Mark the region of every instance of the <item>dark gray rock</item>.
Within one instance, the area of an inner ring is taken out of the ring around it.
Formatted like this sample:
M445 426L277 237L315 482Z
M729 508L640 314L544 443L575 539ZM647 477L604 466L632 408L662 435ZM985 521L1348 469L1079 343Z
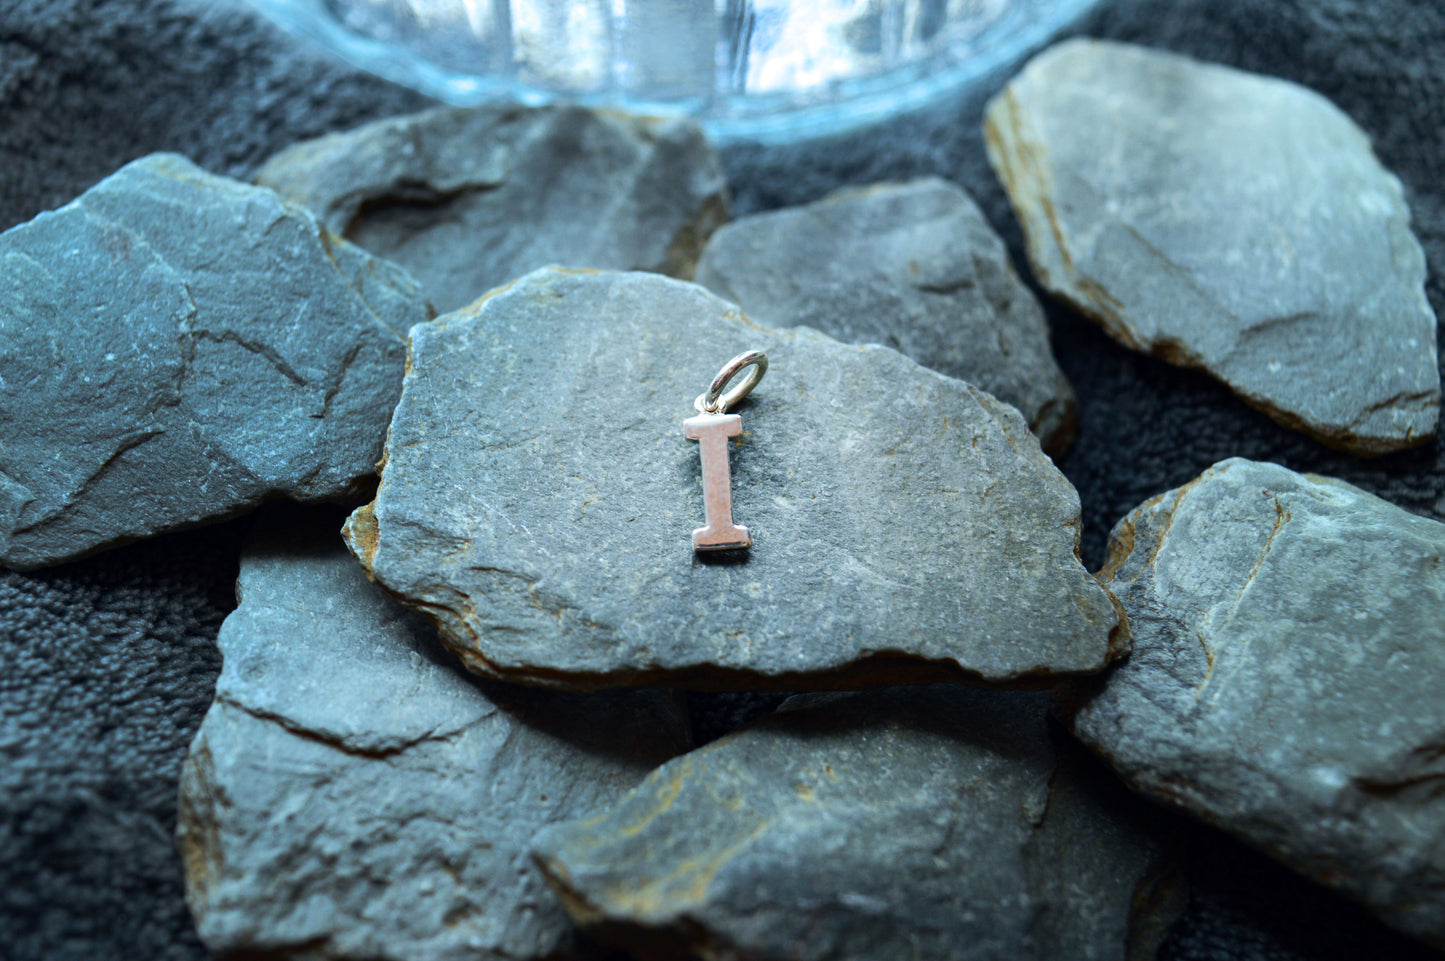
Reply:
M963 190L934 177L915 181L841 190L812 205L750 216L724 226L711 237L698 264L696 282L739 304L753 320L777 328L805 325L850 343L874 342L890 346L923 365L971 383L1018 408L1047 451L1057 456L1067 445L1078 417L1073 392L1050 352L1048 328L1039 304L1015 274L1004 245Z
M663 761L686 748L685 722L672 695L637 692L583 696L508 688L471 677L436 643L434 631L367 581L331 525L273 523L254 535L242 560L238 608L223 624L218 642L225 661L213 704L194 742L182 775L179 841L186 867L188 899L202 940L218 954L313 959L514 959L572 957L577 948L576 930L525 854L539 827L599 811Z
M1151 958L1176 903L1156 850L1132 822L1131 809L1060 756L1051 744L1040 696L939 687L793 698L772 718L663 766L604 815L544 829L536 839L537 859L578 923L646 958L850 959L955 958L1036 961Z
M0 235L0 324L7 331L0 364L0 562L20 570L65 560L117 543L238 513L273 494L318 501L357 495L373 473L391 406L399 394L406 328L430 315L416 285L403 271L327 234L306 211L283 203L273 192L207 174L175 155L156 155L130 164L72 203Z
M494 287L544 265L651 270L690 278L704 240L726 218L726 180L700 129L691 120L650 118L569 106L531 108L503 105L473 109L441 108L406 117L388 119L293 146L270 160L259 173L257 181L314 210L325 225L374 253L395 260L412 271L440 311L459 309Z
M1126 346L1209 372L1273 418L1331 445L1360 454L1376 454L1422 444L1434 436L1441 406L1435 316L1424 294L1425 262L1399 180L1380 165L1365 134L1327 99L1297 85L1175 55L1116 43L1069 41L1036 58L990 105L986 118L989 153L1023 226L1033 270L1043 286L1071 302Z
M225 526L158 538L70 565L27 574L0 572L0 624L6 752L0 838L0 941L15 961L121 961L206 958L190 927L168 823L174 821L174 774L214 687L214 624L196 597L232 604L235 554ZM159 149L177 149L207 169L242 176L286 144L387 114L420 109L420 99L316 55L303 43L270 28L245 0L50 0L0 5L0 155L0 226L9 226L72 198L125 160ZM1402 177L1429 263L1445 264L1445 191L1438 162L1445 150L1445 72L1437 69L1445 6L1412 0L1315 0L1307 5L1261 0L1105 0L1086 30L1291 79L1329 96L1367 130L1383 163ZM1250 410L1217 382L1121 348L1071 311L1047 301L1057 355L1084 407L1079 437L1060 466L1083 497L1085 563L1102 565L1109 528L1143 499L1185 482L1220 459L1240 453L1342 478L1415 511L1445 516L1445 446L1434 444L1402 456L1366 460L1333 451ZM984 156L981 99L1013 74L1007 69L943 105L915 109L844 137L722 147L737 210L813 201L842 185L936 174L964 185L1022 261L1018 227ZM1189 826L1192 846L1210 859L1189 866L1211 876L1226 902L1191 907L1191 923L1175 929L1160 961L1358 961L1362 958L1424 959L1428 952L1285 868L1259 876L1259 862L1203 824ZM1437 315L1445 311L1445 274L1437 269L1426 282Z
M1275 465L1233 459L1215 466L1189 484L1144 503L1116 527L1104 576L1126 608L1135 637L1133 653L1079 709L1074 729L1140 790L1227 829L1309 876L1366 902L1382 919L1439 947L1445 946L1445 613L1445 524L1415 516L1335 479L1301 475Z
M963 676L995 681L1100 670L1126 637L1112 600L1083 569L1076 556L1079 502L1015 410L967 384L927 370L888 348L846 346L806 328L779 333L752 325L736 308L698 286L650 274L544 270L413 333L408 376L391 426L379 497L348 521L348 542L379 584L436 621L445 641L478 673L573 688L653 683L744 689L865 686ZM743 557L696 556L690 534L703 518L697 445L684 438L682 422L723 361L749 348L767 351L771 371L740 409L744 433L732 452L734 518L752 530L753 548Z

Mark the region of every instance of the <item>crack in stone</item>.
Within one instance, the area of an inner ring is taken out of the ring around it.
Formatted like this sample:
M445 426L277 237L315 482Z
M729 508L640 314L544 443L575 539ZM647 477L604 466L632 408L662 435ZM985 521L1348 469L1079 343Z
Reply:
M344 738L305 726L283 714L246 704L227 692L218 691L216 701L235 708L259 720L277 725L292 735L352 756L374 760L388 760L424 743L445 743L453 741L467 730L496 713L495 709L451 731L439 735L435 728L413 738L405 739L384 747L365 747L347 742Z

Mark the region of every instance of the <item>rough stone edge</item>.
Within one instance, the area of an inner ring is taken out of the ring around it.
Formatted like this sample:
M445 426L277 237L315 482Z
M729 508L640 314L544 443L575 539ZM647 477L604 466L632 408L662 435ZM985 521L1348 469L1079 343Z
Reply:
M877 652L828 671L768 673L744 669L701 666L683 669L625 670L580 673L537 668L512 670L499 667L477 650L453 639L444 628L456 618L391 589L375 577L372 567L378 548L379 532L372 501L353 512L342 528L343 538L371 581L400 603L424 616L436 628L441 642L473 674L520 685L578 692L657 686L704 692L735 692L856 691L903 685L951 682L994 689L1047 690L1067 682L1091 678L1128 652L1132 638L1122 604L1095 575L1085 573L1099 584L1120 619L1109 635L1102 664L1097 670L1061 671L1037 670L996 678L963 667L949 658L930 659L892 652Z
M1056 689L1055 700L1059 720L1088 750L1103 761L1133 792L1226 835L1330 893L1355 904L1385 925L1437 950L1445 951L1445 931L1430 932L1397 919L1405 912L1389 910L1368 900L1361 890L1344 881L1320 878L1313 863L1250 834L1232 819L1221 815L1186 782L1171 783L1164 780L1139 777L1133 768L1119 765L1106 755L1098 740L1079 732L1077 716L1108 683L1108 672L1067 681ZM1096 576L1106 585L1116 582L1116 576L1134 556L1136 548L1147 546L1151 553L1138 566L1148 571L1165 545L1176 514L1196 486L1226 473L1236 465L1261 465L1283 469L1312 484L1342 487L1414 518L1418 516L1355 485L1331 476L1297 471L1272 462L1233 457L1213 464L1185 483L1148 498L1124 515L1109 533L1107 561ZM1168 501L1152 543L1137 544L1137 526L1142 518ZM1209 672L1213 669L1214 653L1206 651Z
M591 937L624 950L641 961L670 961L682 957L731 958L745 955L741 949L683 911L671 915L655 913L633 919L609 919L605 910L578 890L567 867L551 852L541 850L535 838L530 857L575 923ZM1140 874L1134 886L1124 926L1123 958L1127 961L1154 961L1175 923L1187 912L1190 895L1190 881L1176 855L1176 841L1166 830L1145 829L1142 833L1154 835L1158 848L1153 866ZM1082 760L1088 755L1075 744L1059 743L1060 735L1052 735L1054 762L1048 778L1044 807L1032 821L1038 832L1056 806L1061 777L1071 777L1075 791L1099 801L1111 790L1123 797L1133 797L1099 762ZM775 710L714 741L664 763L674 765L708 753L800 706L806 708L810 695L795 695ZM595 825L607 820L620 800L606 810L570 823L574 825ZM656 772L624 794L636 794ZM685 773L678 773L671 782L679 787ZM658 811L672 803L667 799Z
M654 143L670 138L680 147L691 147L711 156L716 189L705 197L702 204L669 240L663 260L643 269L690 281L710 235L730 220L730 189L725 170L712 142L696 123L679 123L677 119L615 109L576 107L592 114L598 122L630 127L638 138ZM285 188L290 180L277 181L274 170L313 154L320 156L360 138L383 131L391 139L413 140L413 129L437 116L467 114L490 110L519 113L566 108L566 104L538 108L519 103L503 104L487 107L434 106L421 111L376 119L352 128L293 143L271 156L254 174L252 183L278 191L287 202L298 203ZM417 199L417 185L373 178L341 194L323 210L312 211L322 226L342 238L367 205L380 201ZM448 199L469 191L487 189L483 183L461 182L446 190L435 191L435 199ZM659 137L658 130L664 128L683 131L684 136Z
M984 214L977 201L962 184L937 174L923 174L915 177L882 180L860 185L841 186L812 202L751 213L741 220L805 211L838 202L858 200L889 189L931 184L941 185L958 190L999 245L1001 263L1006 273L1037 307L1043 320L1045 352L1056 373L1052 381L1058 395L1041 404L1030 421L1025 414L1030 431L1036 435L1045 454L1056 461L1062 458L1076 438L1081 420L1077 393L1058 361L1053 349L1053 330L1044 306L1021 277L1008 246ZM730 287L725 291L703 283L708 290L727 300L735 302ZM683 279L696 280L696 269L701 265L701 253L693 262L693 273ZM726 221L713 228L714 232L733 225L734 221ZM709 235L702 244L702 255L712 239ZM914 361L931 370L928 365Z
M1010 84L988 101L984 114L984 139L987 156L1022 230L1031 271L1045 289L1095 323L1113 339L1129 349L1180 367L1201 371L1221 383L1242 400L1284 427L1300 432L1330 448L1361 457L1374 457L1431 444L1438 430L1438 417L1432 430L1393 441L1311 423L1294 412L1274 405L1270 399L1226 379L1185 343L1171 338L1161 338L1151 346L1139 341L1122 313L1123 305L1098 283L1080 272L1068 254L1052 199L1053 172L1041 148L1030 141L1020 118L1016 98ZM1034 196L1042 221L1016 198ZM1406 227L1412 219L1406 204Z
M725 693L741 691L790 693L800 690L849 691L948 681L987 688L1026 690L1049 689L1097 676L1130 651L1133 635L1125 608L1098 574L1090 573L1082 564L1082 517L1074 522L1072 552L1084 578L1096 585L1113 608L1117 621L1108 634L1102 659L1096 669L1071 671L1045 670L1025 671L1002 677L991 677L962 667L950 659L932 659L880 651L830 671L767 674L748 670L712 668L637 670L580 673L542 670L507 670L498 667L481 653L454 640L446 629L447 616L387 586L373 574L380 533L375 511L390 447L390 426L377 467L377 491L369 501L352 511L340 530L344 543L361 565L367 578L393 599L424 616L436 628L440 642L474 674L521 685L579 692L589 692L628 687L668 686L682 690ZM936 378L962 383L980 399L980 404L998 419L990 402L1018 419L1028 437L1038 442L1016 408L971 385L909 361ZM488 300L507 291L525 279L526 275L482 294L475 302L452 313L474 316ZM537 270L574 274L612 273L592 268L541 268ZM804 326L790 329L824 340L834 339ZM405 374L411 375L413 346L408 336ZM739 321L761 330L768 330L752 320L738 308ZM445 324L447 314L432 322ZM1007 424L999 425L1007 436ZM1052 459L1040 452L1052 467Z
M373 472L357 474L345 488L323 496L303 497L269 488L236 504L232 508L160 525L145 533L124 532L76 551L38 561L14 560L0 561L0 570L28 573L78 561L167 534L181 533L233 521L277 500L302 504L343 506L374 501L387 450L384 437L381 456ZM410 273L397 264L366 251L329 229L313 211L264 185L244 181L197 167L189 158L171 151L158 151L130 161L60 207L36 213L38 217L81 205L88 192L125 168L155 158L180 161L186 168L195 168L206 180L222 181L227 188L237 186L268 191L286 211L302 220L336 273L339 286L350 290L378 328L387 331L409 346L409 337L389 325L374 311L356 274L347 271L338 255L339 249L358 257L358 267L372 261L381 261L415 285ZM428 297L416 286L416 293L425 311L417 323L430 323L439 316ZM149 243L125 225L106 220L137 238L140 243ZM35 217L0 231L0 235L29 224ZM408 348L404 372L410 370L410 353Z

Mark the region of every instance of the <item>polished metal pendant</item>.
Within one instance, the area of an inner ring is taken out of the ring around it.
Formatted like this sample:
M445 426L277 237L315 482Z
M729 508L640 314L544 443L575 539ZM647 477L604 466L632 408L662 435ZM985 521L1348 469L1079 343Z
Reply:
M707 392L699 396L693 404L699 415L683 421L686 438L699 441L706 526L693 530L693 546L696 551L736 550L751 547L751 540L747 527L734 523L732 516L730 472L728 449L729 439L742 433L741 417L726 411L749 393L761 379L768 366L766 355L760 351L749 351L730 360L713 380ZM752 368L742 383L728 391L727 386L737 374L748 367Z

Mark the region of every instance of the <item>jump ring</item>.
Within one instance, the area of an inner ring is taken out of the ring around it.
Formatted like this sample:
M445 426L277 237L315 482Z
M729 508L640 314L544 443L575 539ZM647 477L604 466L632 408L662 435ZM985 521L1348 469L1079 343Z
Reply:
M707 391L695 400L694 406L700 413L723 414L749 394L762 378L768 368L767 354L759 350L750 350L731 359L725 364L711 383ZM748 367L753 368L742 382L724 393L728 385L743 369Z

